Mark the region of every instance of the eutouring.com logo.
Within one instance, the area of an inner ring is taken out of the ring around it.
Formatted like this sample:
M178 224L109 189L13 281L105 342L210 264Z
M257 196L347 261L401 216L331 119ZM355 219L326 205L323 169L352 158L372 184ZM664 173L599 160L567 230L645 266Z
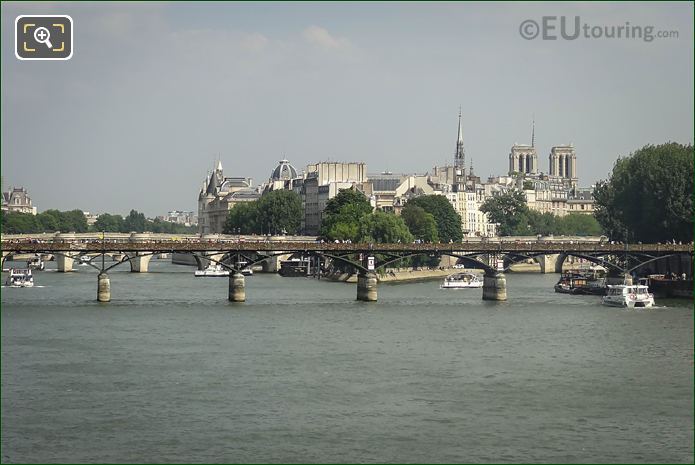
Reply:
M531 40L535 39L548 40L606 39L639 40L650 42L662 38L677 39L680 33L676 30L655 30L653 25L633 25L628 21L620 25L592 25L582 22L580 16L569 17L563 16L543 16L539 21L528 19L522 22L519 27L519 33L524 39Z

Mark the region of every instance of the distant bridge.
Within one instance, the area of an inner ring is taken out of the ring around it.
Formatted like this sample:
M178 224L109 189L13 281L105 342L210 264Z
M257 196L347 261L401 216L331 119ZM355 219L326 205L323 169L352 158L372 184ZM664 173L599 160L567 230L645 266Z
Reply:
M98 301L110 301L110 284L107 271L128 261L132 271L146 272L148 263L153 255L164 253L184 253L193 255L199 263L205 261L217 263L230 270L229 299L235 301L245 301L244 279L236 264L243 261L245 266L252 266L276 257L299 253L346 264L358 270L358 300L376 301L376 271L410 257L421 256L451 256L468 265L485 271L483 300L506 300L506 280L503 272L516 262L532 259L540 263L542 271L560 269L565 258L571 256L602 265L609 270L609 276L620 282L632 271L653 262L680 255L693 255L693 244L619 244L597 239L525 237L502 240L475 240L452 243L417 243L399 244L322 242L309 238L242 236L194 236L156 235L145 233L134 233L129 235L93 234L88 235L58 234L43 238L20 236L2 236L1 247L3 260L17 254L54 254L59 271L71 271L74 258L88 253L102 256L101 264L93 258L88 264L99 271ZM117 254L122 258L113 264L106 266L103 256Z

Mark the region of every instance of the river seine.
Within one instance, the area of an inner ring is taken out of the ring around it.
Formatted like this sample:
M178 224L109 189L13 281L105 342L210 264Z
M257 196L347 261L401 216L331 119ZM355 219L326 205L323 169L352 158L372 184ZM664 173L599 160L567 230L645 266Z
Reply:
M355 302L356 285L258 274L246 278L246 304L227 302L227 278L193 278L193 269L153 259L148 274L111 271L112 303L96 303L96 271L81 265L75 273L36 272L34 289L2 289L2 462L652 462L693 462L693 301L657 299L658 309L624 310L600 306L600 297L556 294L552 289L558 275L507 274L509 302L482 302L480 290L439 290L439 281L378 285L378 303Z

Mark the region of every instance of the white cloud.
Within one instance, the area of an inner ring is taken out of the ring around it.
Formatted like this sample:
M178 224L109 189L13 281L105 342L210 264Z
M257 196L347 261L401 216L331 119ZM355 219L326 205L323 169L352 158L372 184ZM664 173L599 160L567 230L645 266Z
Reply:
M302 37L308 42L326 50L346 48L350 47L350 43L346 38L336 37L332 36L326 29L318 26L312 25L302 31Z

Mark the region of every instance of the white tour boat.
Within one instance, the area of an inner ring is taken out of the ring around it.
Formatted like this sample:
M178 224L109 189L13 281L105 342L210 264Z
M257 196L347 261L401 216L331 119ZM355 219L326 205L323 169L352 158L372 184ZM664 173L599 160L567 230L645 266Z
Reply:
M444 281L439 288L446 289L475 288L479 288L483 287L483 279L472 273L467 273L455 273L447 276Z
M654 306L654 295L648 292L648 287L644 285L624 285L608 285L607 295L602 297L602 304L609 306L626 307L630 308L641 307L650 307Z
M11 268L9 271L9 275L7 280L6 285L10 287L33 287L34 283L31 269L25 269Z
M194 273L195 277L225 277L229 276L229 270L225 269L219 264L211 263L203 270L196 270Z

